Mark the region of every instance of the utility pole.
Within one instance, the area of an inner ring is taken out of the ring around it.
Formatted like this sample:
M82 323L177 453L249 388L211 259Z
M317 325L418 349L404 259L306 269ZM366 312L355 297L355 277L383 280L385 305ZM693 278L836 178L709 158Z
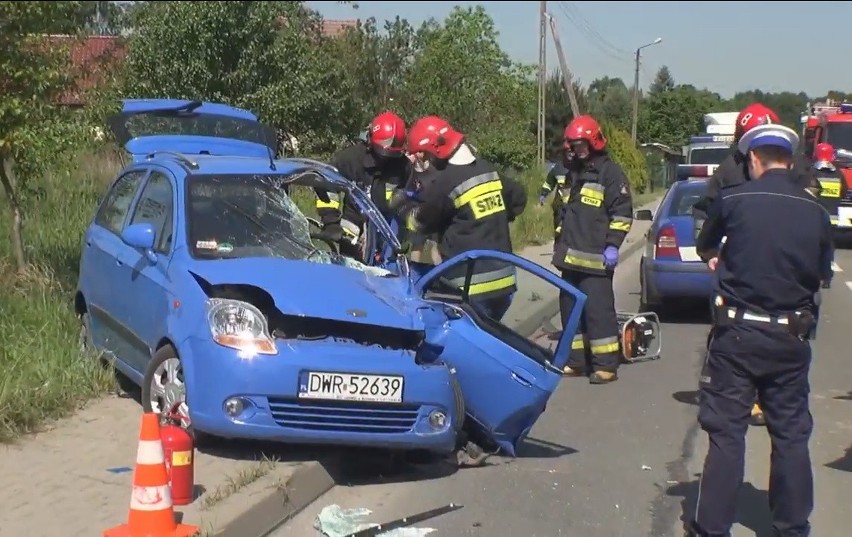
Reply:
M538 120L537 142L538 158L540 166L545 166L547 140L545 132L546 114L545 110L546 104L546 82L547 78L546 55L546 0L540 0L540 22L539 45L538 96L538 110L537 114Z
M567 61L564 54L559 37L555 21L551 14L545 13L549 21L552 34L556 48L564 85L569 98L573 116L576 117L580 115L578 103L572 81L572 76L567 64Z
M635 52L635 68L634 77L633 96L632 127L631 132L632 140L635 146L637 140L638 113L639 99L639 78L641 51L642 49L662 43L662 38L659 37L652 42L638 47Z

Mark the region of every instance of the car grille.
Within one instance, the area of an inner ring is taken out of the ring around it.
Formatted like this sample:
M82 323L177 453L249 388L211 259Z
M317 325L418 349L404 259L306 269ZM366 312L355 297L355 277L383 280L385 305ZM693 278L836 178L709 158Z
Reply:
M416 405L402 405L370 404L346 402L339 403L331 401L318 403L278 398L269 398L268 401L272 417L278 425L289 428L316 431L336 431L384 434L405 433L412 429L417 419L420 407Z

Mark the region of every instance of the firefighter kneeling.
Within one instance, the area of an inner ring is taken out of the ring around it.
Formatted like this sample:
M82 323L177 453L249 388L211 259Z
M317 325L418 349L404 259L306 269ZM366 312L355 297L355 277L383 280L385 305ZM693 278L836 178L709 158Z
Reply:
M592 384L603 384L617 380L617 371L621 358L613 284L613 275L618 259L618 250L632 224L632 201L628 180L619 165L610 159L606 151L606 140L597 121L590 116L579 116L570 122L564 132L564 160L571 177L566 182L570 185L563 211L561 231L554 248L553 264L562 271L562 278L588 296L580 327L574 339L570 359L563 373L568 376L588 376ZM560 308L564 325L573 307L570 296L564 293L560 298Z

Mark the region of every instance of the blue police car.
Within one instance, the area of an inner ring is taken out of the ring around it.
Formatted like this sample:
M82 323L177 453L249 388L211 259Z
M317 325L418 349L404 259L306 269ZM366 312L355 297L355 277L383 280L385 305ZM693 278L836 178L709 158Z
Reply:
M712 273L696 253L695 240L701 223L695 221L692 212L693 205L706 195L708 179L718 165L679 165L678 170L678 180L669 188L658 207L656 214L649 210L638 210L635 215L636 220L653 221L646 237L646 244L640 263L641 309L661 309L678 299L699 299L711 297L713 282Z

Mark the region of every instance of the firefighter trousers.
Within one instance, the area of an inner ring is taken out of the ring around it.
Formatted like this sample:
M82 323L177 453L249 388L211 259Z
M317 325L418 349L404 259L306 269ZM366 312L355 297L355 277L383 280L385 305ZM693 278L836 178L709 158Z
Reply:
M809 373L811 354L810 344L790 334L785 326L744 321L715 328L700 378L698 422L709 437L709 446L699 486L699 493L691 526L692 534L704 537L720 537L729 535L736 516L737 494L743 481L747 432L753 402L756 394L763 410L771 443L769 488L768 497L774 535L781 537L804 537L810 534L809 518L814 504L813 477L808 444L813 426L809 405Z
M620 348L613 282L613 271L603 275L588 274L583 272L563 270L562 279L588 296L578 329L573 341L570 357L567 366L574 370L616 372L620 362ZM560 312L564 326L573 307L573 297L566 293L560 293Z

